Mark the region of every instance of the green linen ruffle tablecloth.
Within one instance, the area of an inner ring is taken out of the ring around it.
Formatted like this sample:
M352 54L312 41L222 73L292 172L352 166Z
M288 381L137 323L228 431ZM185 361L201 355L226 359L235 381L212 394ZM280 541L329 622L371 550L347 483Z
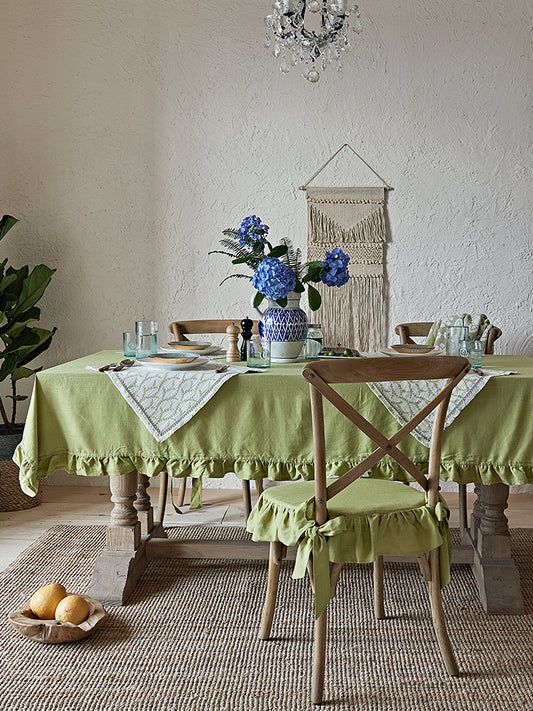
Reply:
M38 481L59 469L85 476L120 475L135 470L152 477L165 470L173 477L221 477L231 470L243 479L287 480L312 477L313 453L308 386L301 376L302 363L275 365L263 373L241 374L228 380L194 417L163 442L157 442L105 374L86 369L116 360L117 351L104 351L37 373L22 442L13 457L19 466L22 490L31 495L37 491ZM523 356L484 356L484 367L518 372L513 375L493 378L445 431L442 452L442 479L465 483L471 482L516 484L533 483L533 359ZM326 431L331 469L346 471L373 450L372 443L345 420L326 406ZM380 429L393 433L399 426L367 386L343 384L338 391L345 393L352 389L353 403ZM400 447L423 468L427 461L427 448L410 436ZM395 462L386 457L372 473L385 478L404 477Z

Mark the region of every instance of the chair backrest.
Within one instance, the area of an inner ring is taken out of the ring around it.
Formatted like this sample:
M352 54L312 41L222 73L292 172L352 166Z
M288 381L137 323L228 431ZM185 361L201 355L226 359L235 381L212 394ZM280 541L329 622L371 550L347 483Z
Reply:
M395 331L400 338L400 342L405 344L414 343L413 337L427 337L434 322L415 322L413 323L403 323L396 326ZM491 326L488 332L485 352L488 356L494 353L494 343L502 334L502 330L495 326Z
M242 319L230 319L198 320L176 321L169 324L169 330L174 340L179 341L189 340L186 335L199 334L204 334L225 333L228 326L233 325L239 326ZM254 321L253 331L257 333L258 322Z
M466 358L451 356L414 356L398 358L374 358L321 361L308 363L301 372L310 387L314 449L316 522L322 525L327 519L327 501L366 472L386 455L390 455L418 482L427 493L429 505L435 506L439 498L438 489L440 470L441 441L447 409L451 392L471 368ZM441 380L445 380L438 394L391 437L386 437L341 396L330 384L418 380ZM360 463L351 469L328 486L326 484L326 450L323 408L323 396L360 430L377 444L377 448ZM396 446L436 408L429 454L429 464L427 476Z

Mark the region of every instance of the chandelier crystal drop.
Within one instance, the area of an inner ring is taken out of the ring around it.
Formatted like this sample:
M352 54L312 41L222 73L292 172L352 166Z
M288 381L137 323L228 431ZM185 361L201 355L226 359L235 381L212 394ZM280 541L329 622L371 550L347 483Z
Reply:
M280 71L284 74L288 73L291 67L300 64L305 64L303 75L310 83L316 83L320 77L319 69L324 70L333 62L337 62L337 68L341 71L343 54L350 48L349 27L358 35L362 30L358 6L353 4L348 0L275 0L272 13L266 17L265 22L267 27L265 44L280 61Z

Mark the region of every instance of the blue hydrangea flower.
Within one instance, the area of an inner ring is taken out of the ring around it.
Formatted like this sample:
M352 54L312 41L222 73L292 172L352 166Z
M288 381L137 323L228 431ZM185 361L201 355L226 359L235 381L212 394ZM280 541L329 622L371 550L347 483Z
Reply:
M340 287L349 281L348 263L351 258L343 252L340 248L336 247L330 252L326 252L325 259L321 264L322 268L320 275L321 281L328 286L335 286Z
M261 224L261 219L255 215L252 215L244 218L238 231L240 244L250 250L252 250L256 244L264 244L266 240L265 236L268 234L269 227L265 224Z
M286 297L288 293L294 289L296 285L296 277L293 271L286 265L278 259L274 257L266 257L260 261L252 278L252 284L255 289L272 301L276 301Z

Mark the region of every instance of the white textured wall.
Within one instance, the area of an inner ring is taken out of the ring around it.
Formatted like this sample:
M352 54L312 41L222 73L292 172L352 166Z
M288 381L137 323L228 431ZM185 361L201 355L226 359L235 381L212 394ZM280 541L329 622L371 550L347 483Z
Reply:
M485 0L360 0L363 32L347 57L343 76L327 69L317 85L308 84L295 69L286 77L263 45L265 16L270 10L271 0L82 0L3 0L0 52L2 111L0 126L0 210L22 220L0 246L15 264L45 262L58 270L42 303L43 325L60 327L54 343L42 361L46 366L104 348L120 347L120 334L138 318L157 318L163 325L177 317L246 316L251 291L246 281L234 280L216 287L230 269L223 257L207 257L224 227L238 225L244 215L254 212L270 225L273 239L288 236L303 247L306 237L305 195L297 189L333 151L348 141L396 188L387 198L391 237L387 250L387 325L390 334L395 323L467 311L483 311L503 329L500 350L533 355L531 197L533 46L531 1ZM380 184L375 177L346 151L324 173L318 184Z

